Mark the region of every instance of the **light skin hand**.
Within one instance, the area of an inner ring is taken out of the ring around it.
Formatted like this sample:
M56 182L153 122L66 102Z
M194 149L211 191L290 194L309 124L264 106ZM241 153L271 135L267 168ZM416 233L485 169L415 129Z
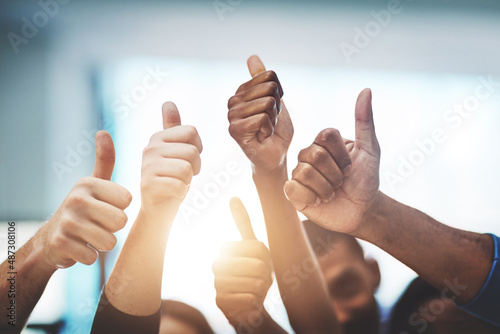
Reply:
M319 133L312 145L300 152L298 165L292 174L292 179L286 182L284 188L286 195L295 208L317 224L331 230L347 233L352 233L358 229L368 211L374 202L378 193L379 179L380 148L375 133L371 103L371 93L370 89L365 89L358 96L355 109L355 124L356 136L355 141L344 140L337 129L326 129Z
M127 218L123 211L129 204L131 200L131 195L126 189L110 181L114 166L115 156L113 143L110 135L106 131L101 131L96 134L96 162L92 176L80 179L55 213L43 227L24 245L16 253L15 269L17 273L16 310L15 324L14 328L6 323L0 324L0 331L6 329L13 330L22 329L44 290L53 273L59 268L69 267L79 262L89 265L95 262L97 258L97 253L95 249L104 251L111 250L117 241L112 233L117 231L125 225ZM10 288L7 272L12 270L7 261L0 265L1 270L0 291L6 295ZM5 310L9 305L9 299L3 298L0 306Z
M266 246L255 238L247 212L238 198L232 198L231 205L233 215L242 236L243 240L225 244L222 249L220 257L213 262L213 270L215 277L215 287L217 292L216 303L232 325L238 330L238 325L251 325L253 319L257 317L268 317L263 305L267 293L272 283L272 270L270 254Z
M148 145L144 150L143 155L141 188L142 202L142 212L160 213L168 209L168 204L173 202L178 205L182 202L189 188L193 175L197 175L200 171L201 165L200 153L202 152L202 145L201 140L195 127L187 125L181 125L180 117L176 107L172 102L167 102L162 106L163 122L163 130L153 135Z
M158 311L161 301L161 292L164 258L170 228L180 205L188 190L193 176L199 173L201 166L200 154L202 150L202 143L195 127L181 124L180 115L174 103L168 101L162 105L163 130L153 135L148 145L144 150L141 177L141 209L122 249L119 257L105 287L104 292L109 302L116 308L125 313L138 316L144 316L153 314ZM95 317L92 333L107 332L103 327L109 321L98 312Z
M260 168L266 170L273 170L285 164L286 154L293 136L293 126L286 107L282 99L283 90L275 72L267 70L258 56L250 56L247 63L252 79L239 87L234 96L228 100L228 119L230 123L229 132L240 146L255 168Z
M112 234L125 226L127 219L124 209L130 204L132 197L128 190L121 186L110 181L114 166L115 154L112 138L106 131L99 131L96 135L96 163L91 177L86 177L79 180L55 213L39 232L44 249L45 259L48 265L58 269L72 266L77 262L90 265L96 261L98 256L97 251L109 251L116 245L116 237Z

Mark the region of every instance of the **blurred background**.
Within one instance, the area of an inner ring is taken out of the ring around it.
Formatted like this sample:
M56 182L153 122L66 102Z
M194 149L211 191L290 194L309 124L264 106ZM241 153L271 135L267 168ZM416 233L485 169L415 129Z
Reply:
M369 86L372 90L376 127L382 149L381 190L449 225L474 231L499 233L500 156L496 150L500 142L500 65L500 3L496 1L435 0L419 1L278 1L231 0L181 1L44 0L0 2L0 254L6 259L7 221L16 221L19 243L27 241L57 208L79 178L90 174L94 163L94 133L104 128L112 134L118 154L113 179L133 192L134 199L127 213L130 222L118 235L120 244L106 256L103 274L97 263L89 267L78 265L56 272L32 316L26 333L89 333L103 278L108 275L140 207L140 176L141 154L151 135L161 129L161 104L169 99L178 105L184 124L196 125L204 143L203 166L179 212L168 243L162 297L184 301L200 309L218 334L234 332L216 306L211 264L223 242L240 239L227 207L230 196L240 196L247 207L259 240L267 243L261 210L253 184L249 164L227 132L227 101L240 84L250 79L246 66L246 57L257 53L279 76L296 131L288 156L290 172L295 165L298 152L311 143L318 132L326 127L339 128L344 137L354 137L354 105L358 92ZM390 306L415 274L376 247L362 243L368 255L380 261L383 281L377 295L380 305ZM291 330L282 304L273 285L266 308L284 328Z

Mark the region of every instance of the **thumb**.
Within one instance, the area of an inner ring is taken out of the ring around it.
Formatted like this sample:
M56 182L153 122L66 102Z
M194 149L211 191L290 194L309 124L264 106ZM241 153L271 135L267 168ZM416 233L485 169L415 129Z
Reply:
M175 126L181 125L181 121L180 116L178 110L176 106L173 102L165 102L162 107L163 125L163 129L167 129L171 128Z
M260 58L256 55L252 55L252 56L248 58L247 63L248 68L252 78L264 72L266 72L266 69L263 63Z
M237 197L233 197L230 201L230 207L232 214L243 240L256 240L256 237L252 228L249 216L241 200Z
M96 133L95 138L95 145L96 159L94 169L91 176L106 180L110 180L113 172L115 160L115 151L113 141L111 136L107 131L101 130Z
M373 152L377 152L379 149L378 142L375 131L372 108L372 95L371 90L367 88L362 91L358 96L355 108L355 145L358 145L364 149Z

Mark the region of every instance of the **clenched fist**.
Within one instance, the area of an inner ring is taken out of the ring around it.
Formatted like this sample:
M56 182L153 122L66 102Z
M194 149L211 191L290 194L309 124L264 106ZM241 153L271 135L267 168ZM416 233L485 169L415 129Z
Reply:
M181 124L180 115L174 103L168 101L162 106L163 124L163 130L153 135L143 153L141 190L142 198L142 210L157 212L166 210L165 203L171 201L179 204L185 197L193 176L200 172L201 164L200 154L202 150L201 140L195 127Z
M354 233L363 221L366 213L373 203L378 192L379 186L379 173L380 149L375 132L371 102L371 93L370 89L365 89L358 96L355 109L355 141L343 139L337 129L327 129L320 132L312 145L300 152L297 166L292 174L292 180L286 182L284 189L287 196L296 209L306 215L311 221L330 230L347 233Z
M233 215L244 240L225 244L221 251L220 257L213 262L213 271L215 276L216 300L217 305L232 325L236 328L241 325L245 326L252 323L253 319L267 316L263 304L268 291L272 283L272 268L270 255L266 245L256 240L246 211L239 199L233 197L231 204Z
M114 145L111 136L105 131L99 131L95 136L96 150L96 160L94 169L91 177L86 177L79 180L50 220L43 226L38 234L41 239L44 251L44 258L50 266L58 268L70 267L77 262L89 265L95 262L98 256L97 250L102 251L109 251L116 245L116 237L112 234L125 226L127 217L123 210L130 204L132 197L128 190L121 186L110 181L114 167L115 157Z
M275 72L267 71L258 56L251 56L247 63L252 79L239 87L235 94L228 100L228 108L229 132L255 167L267 170L273 170L284 163L289 145L293 136L293 127L287 110L282 100L283 90Z

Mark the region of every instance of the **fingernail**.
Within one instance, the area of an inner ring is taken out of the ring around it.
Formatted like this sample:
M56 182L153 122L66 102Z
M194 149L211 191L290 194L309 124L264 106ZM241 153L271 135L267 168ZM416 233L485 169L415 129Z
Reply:
M321 202L321 198L319 197L317 197L315 204L316 206L320 204Z
M327 202L330 202L335 196L335 192L332 192L332 194L327 200Z
M343 169L343 172L344 176L349 176L351 174L352 170L352 165L349 165Z

